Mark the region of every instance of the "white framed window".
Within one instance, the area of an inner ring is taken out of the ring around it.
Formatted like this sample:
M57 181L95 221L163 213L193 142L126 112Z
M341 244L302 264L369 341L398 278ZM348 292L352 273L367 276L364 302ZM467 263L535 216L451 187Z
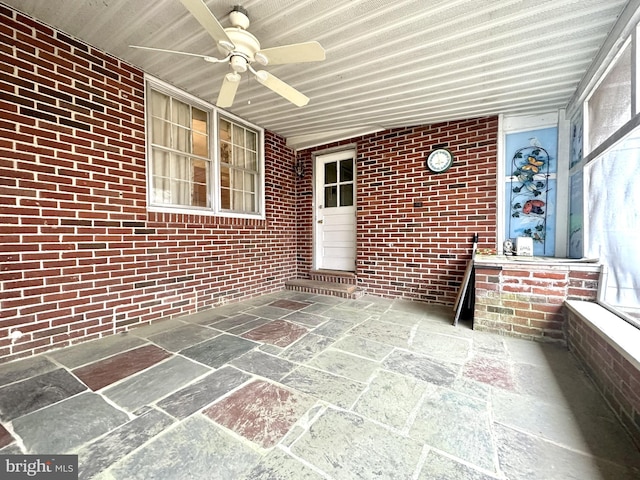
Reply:
M260 170L259 153L258 149L260 137L258 132L223 115L219 115L218 120L219 144L219 158L220 174L219 178L220 194L220 207L222 211L240 213L259 213L259 190Z
M146 84L147 171L148 205L150 210L254 218L264 218L264 133L262 129L225 112L221 112L212 105L152 77L147 77Z
M634 183L640 172L640 115L637 108L638 101L636 47L638 26L631 23L627 35L617 39L599 64L599 74L590 79L591 87L576 97L574 108L576 112L574 123L576 132L570 168L571 184L571 249L588 257L598 258L603 265L598 302L633 325L640 328L640 253L636 245L640 232L640 217L635 206L640 199L640 191Z

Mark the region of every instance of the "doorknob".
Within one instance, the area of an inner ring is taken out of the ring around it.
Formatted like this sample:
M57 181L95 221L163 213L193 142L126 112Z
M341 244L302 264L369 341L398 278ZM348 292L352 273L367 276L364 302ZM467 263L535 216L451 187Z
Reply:
M321 219L317 221L317 223L322 224L323 224L323 219Z

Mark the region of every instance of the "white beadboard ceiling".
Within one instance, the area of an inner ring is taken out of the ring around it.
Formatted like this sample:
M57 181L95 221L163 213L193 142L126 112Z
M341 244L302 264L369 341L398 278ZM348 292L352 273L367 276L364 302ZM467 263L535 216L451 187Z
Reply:
M252 23L249 29L265 48L317 39L327 49L325 62L267 66L267 70L312 98L307 107L295 107L245 74L230 112L286 137L294 149L382 129L499 114L533 114L565 107L627 2L621 0L206 0L207 5L223 26L230 26L228 14L236 3L247 9ZM178 0L4 0L4 3L129 62L150 73L214 104L228 64L210 64L200 59L131 49L131 44L220 56L214 42Z

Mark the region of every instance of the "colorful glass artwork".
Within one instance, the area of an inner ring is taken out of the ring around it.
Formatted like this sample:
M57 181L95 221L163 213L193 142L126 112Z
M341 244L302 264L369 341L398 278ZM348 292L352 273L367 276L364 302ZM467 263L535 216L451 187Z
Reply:
M557 153L557 127L509 134L506 139L507 174L505 196L507 201L506 224L507 238L530 237L534 240L534 255L554 256L555 250L555 220Z

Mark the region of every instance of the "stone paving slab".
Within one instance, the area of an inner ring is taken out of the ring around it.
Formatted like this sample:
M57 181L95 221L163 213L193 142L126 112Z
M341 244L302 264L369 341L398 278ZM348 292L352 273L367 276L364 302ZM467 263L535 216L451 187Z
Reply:
M139 416L115 429L108 434L86 445L76 452L79 460L79 479L89 479L119 461L128 454L162 432L167 427L174 422L172 418L158 410L146 408L143 412L139 412Z
M75 369L71 372L76 376L93 390L96 391L145 369L171 356L169 352L154 345L145 345L95 362Z
M12 420L58 402L86 390L88 388L67 371L63 369L58 369L11 384L0 388L0 420L5 421Z
M183 349L211 338L217 336L220 332L214 329L194 324L186 324L167 331L155 334L148 337L150 341L171 352L177 352Z
M332 344L334 340L327 337L320 336L313 333L309 333L301 338L297 341L286 348L280 355L282 357L292 361L301 363L309 360Z
M640 476L640 469L615 463L569 449L560 447L539 437L520 432L505 426L495 425L498 448L498 455L501 467L507 478L522 480L557 479L568 480L602 479L613 480L637 480Z
M365 384L307 367L300 367L280 380L283 384L343 408L348 408L353 404L360 393L366 386Z
M13 429L21 438L28 453L35 453L68 452L127 422L129 418L126 414L110 405L99 395L90 392L86 392L13 420Z
M181 388L193 380L211 371L209 368L182 357L176 356L154 366L142 373L132 376L105 390L104 395L119 406L129 411L133 411L143 406L148 405Z
M183 388L159 401L157 406L176 418L183 419L207 406L215 401L222 396L249 380L251 376L232 367L228 366L224 366L201 379Z
M423 447L421 442L398 435L364 418L349 412L328 409L291 448L292 452L336 479L352 480L356 479L410 479L416 470Z
M284 451L276 448L270 451L261 461L258 465L253 468L245 478L245 480L282 480L286 479L297 480L326 480L327 477L319 473L311 467L301 463Z
M379 361L383 360L387 355L393 351L394 347L382 343L351 335L347 335L332 345L335 348L340 349L356 355Z
M409 376L438 385L448 386L453 384L457 375L458 367L429 357L402 350L396 349L383 361L383 366L388 369L401 374Z
M377 362L360 358L345 352L331 348L328 348L320 353L308 363L309 366L360 382L366 383L373 373L381 365Z
M418 480L431 480L435 479L442 480L502 480L501 476L495 475L482 471L443 455L434 450L430 450L426 458L420 473Z
M297 365L289 361L258 350L252 350L232 361L231 365L245 371L271 379L277 381L292 371Z
M299 392L282 388L271 383L259 380L249 383L207 408L203 413L216 422L235 432L239 435L265 448L273 447L277 442L281 440L298 419L314 404L315 400Z
M128 480L171 479L241 479L260 459L260 455L238 439L223 431L212 422L201 415L196 415L187 419L175 427L168 430L114 466L110 472L115 478Z
M497 472L495 463L496 447L491 432L491 418L487 402L456 392L446 389L440 389L433 395L427 397L421 406L409 433L412 438L419 439L429 445L472 464L492 472Z
M354 411L366 417L401 431L407 426L412 414L417 407L424 394L428 391L435 393L435 386L401 375L390 372L379 370L367 389L362 394L354 407Z
M147 344L146 340L137 337L129 334L118 334L84 343L46 354L49 357L68 368L72 369L80 366L98 361L108 357Z
M258 346L258 343L242 338L227 334L223 334L212 339L180 351L180 354L199 362L214 368L218 368Z
M45 356L37 356L24 359L6 364L0 365L0 387L14 382L23 380L60 368Z

